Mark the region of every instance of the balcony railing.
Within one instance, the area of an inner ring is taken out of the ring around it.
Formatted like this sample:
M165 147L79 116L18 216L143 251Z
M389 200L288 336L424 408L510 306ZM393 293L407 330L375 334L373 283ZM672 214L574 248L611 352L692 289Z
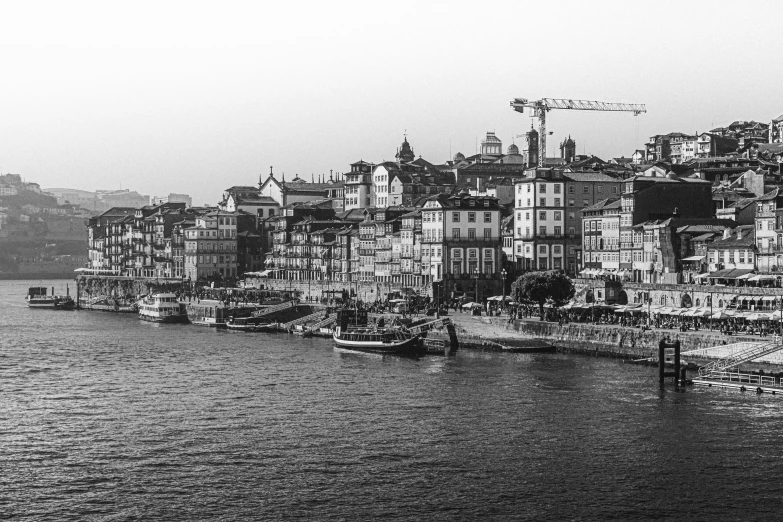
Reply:
M443 242L451 244L456 243L500 243L502 238L498 236L493 236L488 238L483 236L478 236L474 238L465 237L455 238L444 238Z

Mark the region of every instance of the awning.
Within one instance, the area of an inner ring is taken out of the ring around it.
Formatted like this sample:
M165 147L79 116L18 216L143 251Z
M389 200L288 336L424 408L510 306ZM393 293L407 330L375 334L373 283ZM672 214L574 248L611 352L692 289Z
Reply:
M776 280L777 278L776 276L772 275L755 275L747 280L752 281L759 281L772 280Z
M693 277L693 279L701 279L710 277L710 274L708 273L701 273L703 274L698 274Z
M744 280L749 279L754 276L753 275L752 273L748 273L746 274L740 275L735 278L737 280Z
M683 258L682 261L700 261L706 258L704 257L706 256L689 256L691 257Z
M760 299L763 301L771 301L773 302L777 300L778 299L774 296L764 296Z
M747 274L752 274L753 270L751 269L723 269L712 273L708 276L711 278L724 279L736 279Z

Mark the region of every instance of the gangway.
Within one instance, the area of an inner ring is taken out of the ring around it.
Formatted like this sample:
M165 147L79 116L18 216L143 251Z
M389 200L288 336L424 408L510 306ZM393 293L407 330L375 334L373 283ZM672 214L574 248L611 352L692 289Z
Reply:
M260 317L264 316L283 310L290 308L296 305L296 301L292 300L260 310L253 312L252 317Z
M293 320L286 323L281 324L282 329L290 330L294 326L305 323L317 320L319 317L323 317L324 311L325 310L321 310Z
M407 330L413 335L419 335L423 333L432 329L437 329L441 328L446 327L451 324L451 320L448 318L440 318L435 320L411 327Z
M775 339L769 342L761 343L752 343L752 345L746 346L723 358L710 362L704 366L699 368L699 373L700 377L707 377L736 367L746 362L751 361L783 349L783 344L781 344L781 339L776 337Z
M337 318L337 313L331 314L322 320L312 325L305 330L305 333L311 334L317 332L321 328L326 327L334 323Z

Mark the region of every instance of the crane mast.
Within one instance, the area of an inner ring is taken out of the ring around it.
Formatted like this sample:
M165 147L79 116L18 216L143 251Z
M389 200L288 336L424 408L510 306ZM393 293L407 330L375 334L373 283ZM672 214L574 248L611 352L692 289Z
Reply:
M543 167L546 155L546 113L553 109L632 112L634 116L647 112L644 104L614 103L596 101L544 98L532 102L525 98L516 98L510 102L511 109L523 114L525 108L529 109L532 115L539 119L539 142L538 165Z

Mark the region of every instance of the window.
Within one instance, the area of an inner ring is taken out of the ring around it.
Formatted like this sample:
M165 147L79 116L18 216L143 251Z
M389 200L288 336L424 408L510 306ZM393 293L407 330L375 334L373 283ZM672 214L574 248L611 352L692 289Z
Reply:
M492 232L491 228L484 228L484 239L486 240L490 240L492 236L491 237L491 232Z
M575 234L575 228L573 227L569 227L569 232L568 232L570 236L574 236Z
M617 194L617 186L612 186L611 189L611 193L613 194Z
M586 185L584 185L583 188L583 193L589 193L589 187Z
M573 199L569 199L568 202L568 206L574 206L575 204L575 200Z
M452 238L455 240L459 240L460 238L460 229L453 229L453 233Z
M544 226L540 226L539 229L539 235L543 237L547 236L546 235L546 227Z
M582 204L584 205L582 206L589 206L589 201L586 199L584 199Z
M525 236L527 238L529 238L531 234L530 229L530 227L526 227L526 231Z
M603 191L603 187L602 185L598 185L597 187L597 191L598 193L602 193Z
M559 226L555 226L554 229L554 233L557 237L561 236L561 227Z
M539 187L539 192L540 194L544 194L547 192L546 188L546 184L540 184Z
M558 206L557 207L561 206L561 199L559 198L555 198L554 201L554 206Z
M555 184L554 187L554 194L560 194L561 192L561 185L559 184Z
M459 212L453 212L452 215L452 222L460 222L460 216Z
M568 192L570 194L574 194L575 192L575 188L572 184L571 186L570 184Z
M568 215L568 219L570 220L574 220L575 218L575 213L573 212L569 212Z
M539 214L539 220L544 221L546 220L546 211L540 211Z
M530 193L531 191L531 185L529 185L531 184L527 185L527 192Z
M546 246L544 245L539 245L539 253L542 254L546 254Z
M470 223L474 223L476 220L476 213L474 212L469 212L468 215L468 222Z
M561 221L562 217L562 215L560 211L555 211L554 214L554 220L557 221Z
M492 220L492 213L490 212L485 212L484 215L484 222L486 223L490 223Z
M468 231L468 239L471 240L475 240L476 238L476 229L474 228L469 228Z
M542 197L539 202L539 206L543 206L542 207L546 206L546 199Z
M526 220L530 220L530 212L526 212L525 217Z

